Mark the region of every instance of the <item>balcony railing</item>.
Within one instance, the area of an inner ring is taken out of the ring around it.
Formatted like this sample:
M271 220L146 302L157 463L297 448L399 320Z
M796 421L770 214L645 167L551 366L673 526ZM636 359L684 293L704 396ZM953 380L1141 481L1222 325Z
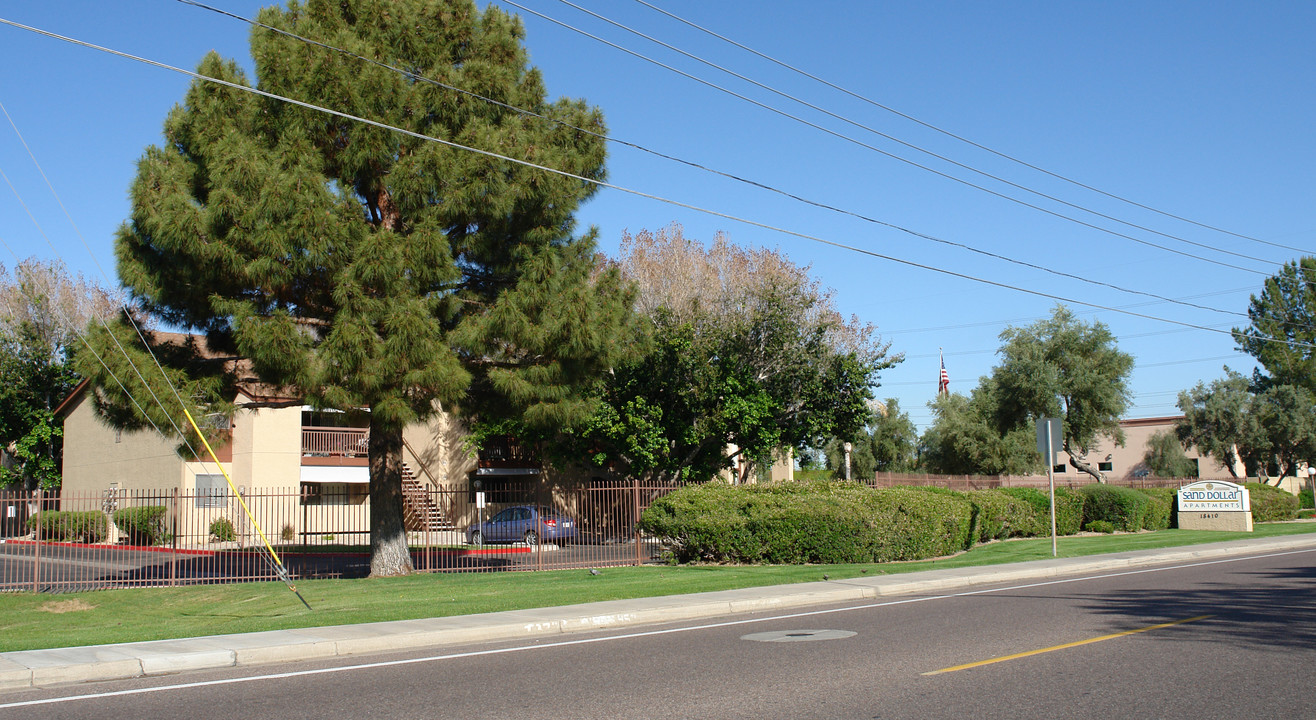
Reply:
M541 464L538 455L533 447L522 445L517 439L510 436L489 437L478 452L478 468L539 468Z
M312 457L331 457L364 458L368 456L368 445L369 431L365 428L338 428L302 427L302 455Z

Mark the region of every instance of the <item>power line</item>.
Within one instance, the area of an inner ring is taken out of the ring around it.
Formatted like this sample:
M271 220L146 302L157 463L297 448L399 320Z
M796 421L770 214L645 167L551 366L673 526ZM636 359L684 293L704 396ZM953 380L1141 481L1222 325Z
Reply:
M582 7L568 0L558 0L559 2L705 65L845 123L947 163L1009 186L1104 219L1177 241L1224 254L1268 264L1273 261L1223 249L1212 245L1192 241L1121 219L1022 185L903 140L794 96L636 30L628 26Z
M366 118L191 71L25 25L0 17L0 23L58 40L131 60L222 86L422 140L531 168L658 202L832 247L944 275L1047 299L1210 332L1229 334L1224 331L1188 322L1144 314L1017 286L908 260L734 215L564 171L486 150L467 146ZM1316 345L1266 338L1267 341L1281 343L1289 346L1316 348Z
M1134 294L1208 311L1240 317L1248 317L1245 313L1168 298L1158 294L1126 287L1020 260L962 243L915 231L859 213L809 199L760 182L744 178L610 136L526 109L480 95L368 57L309 38L193 0L176 0L181 3L220 14L314 46L320 47L397 73L416 81L423 82L487 102L496 106L568 128L606 141L633 148L659 157L772 192L815 207L851 217L873 224L894 229L928 241L962 249L977 254L1060 277L1129 294Z
M1032 170L1098 194L1159 215L1223 234L1282 249L1308 254L1314 251L1286 245L1235 232L1155 208L1087 184L1041 167L974 141L900 111L759 51L684 18L644 0L634 0L638 3L680 22L788 70L815 81L851 97L905 119L923 127Z
M528 13L655 65L773 113L898 161L1028 208L1104 233L1167 252L1224 267L1260 275L1268 275L1269 273L1204 257L1115 231L1005 194L883 150L875 146L748 97L712 82L686 72L539 12L526 7L512 0L503 0L503 4L510 5ZM1218 252L1232 253L1208 246L1204 246ZM1199 244L1179 238L1174 239L1191 244ZM1273 261L1258 259L1265 263L1273 265Z
M310 606L296 589L282 561L270 545L259 523L249 509L228 474L218 462L207 440L201 433L174 384L170 379L126 304L121 310L154 362L166 387L171 391L214 462L234 492L242 509L255 527L269 554L268 560L277 575L309 610ZM205 455L199 453L140 370L131 356L111 330L106 319L97 314L96 318L151 397L194 457L202 458L202 465L206 464ZM86 331L65 318L68 325L128 398L148 424L163 437L168 437L151 418L137 399L86 337ZM0 108L66 217L103 276L105 273L51 182L5 107L0 102ZM62 256L7 176L0 169L0 174L56 257ZM16 253L6 244L6 248L17 258Z

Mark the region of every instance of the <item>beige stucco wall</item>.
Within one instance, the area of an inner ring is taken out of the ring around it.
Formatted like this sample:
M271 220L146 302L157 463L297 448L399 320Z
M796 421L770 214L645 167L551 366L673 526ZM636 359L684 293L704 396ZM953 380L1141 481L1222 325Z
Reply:
M62 496L68 498L79 495L98 494L112 486L144 490L171 490L179 487L183 479L183 462L176 452L177 441L163 438L153 430L132 432L114 430L96 417L90 394L83 392L65 409Z
M294 491L300 486L301 454L301 406L278 408L244 408L235 413L233 421L233 452L234 482L242 488L276 488Z
M440 412L427 422L411 424L404 429L404 444L403 457L422 484L440 487L465 484L469 473L476 469L476 457L464 446L467 433L461 421L444 412Z
M1112 469L1104 472L1108 478L1123 479L1133 478L1135 472L1145 469L1144 457L1150 437L1157 432L1174 430L1175 417L1132 419L1120 422L1125 434L1125 446L1119 447L1110 439L1102 438L1085 459L1094 466L1101 462L1111 462ZM1199 478L1230 480L1234 479L1228 469L1210 457L1202 454L1194 447L1185 448L1185 457L1198 462ZM1068 464L1068 454L1061 452L1058 461L1066 464L1063 474L1073 474L1079 472Z

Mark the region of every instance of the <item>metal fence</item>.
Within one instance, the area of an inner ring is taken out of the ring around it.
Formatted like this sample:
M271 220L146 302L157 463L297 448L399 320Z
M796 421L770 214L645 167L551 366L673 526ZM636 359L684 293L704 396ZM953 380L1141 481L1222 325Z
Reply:
M268 541L295 579L361 577L369 573L370 501L364 484L308 484L296 489L240 489L241 499L224 489L149 491L108 490L95 495L0 492L0 591L64 592L120 587L164 586L273 580L278 578L264 543ZM549 487L535 479L481 478L481 489L421 486L406 493L408 540L415 569L424 572L523 571L637 565L657 560L658 543L635 530L641 511L675 487L624 481L596 481L578 486ZM240 507L245 502L255 520L254 524Z
M1049 481L1047 475L1013 476L946 475L878 472L871 478L861 478L863 482L871 487L880 488L900 486L935 486L959 491L1011 487L1047 488ZM1138 488L1178 487L1195 482L1199 478L1168 478L1147 476L1139 478L1113 478L1106 480L1109 485ZM1097 482L1087 474L1063 474L1054 477L1056 487L1076 488Z

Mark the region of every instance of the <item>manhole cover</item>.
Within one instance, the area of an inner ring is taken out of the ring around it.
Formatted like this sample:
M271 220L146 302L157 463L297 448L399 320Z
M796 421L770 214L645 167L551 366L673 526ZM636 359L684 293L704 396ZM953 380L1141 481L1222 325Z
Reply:
M842 639L854 636L856 632L837 630L810 630L792 630L774 631L748 634L741 637L742 640L761 642L801 642Z

